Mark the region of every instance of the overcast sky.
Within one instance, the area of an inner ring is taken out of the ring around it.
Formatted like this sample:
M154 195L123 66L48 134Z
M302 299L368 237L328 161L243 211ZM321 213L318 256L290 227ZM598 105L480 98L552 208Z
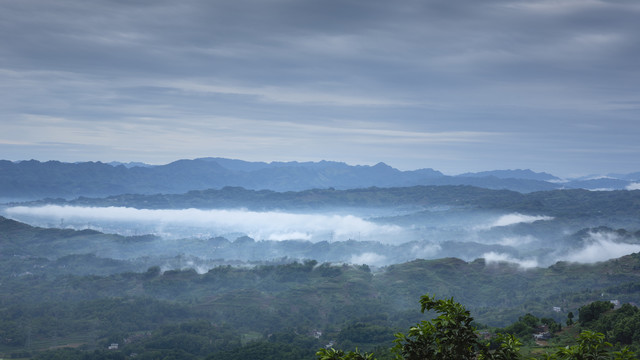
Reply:
M366 165L383 162L400 169L434 168L448 174L495 169L528 168L563 176L640 171L640 2L636 0L415 0L309 0L166 0L1 0L0 5L0 158L75 161L141 161L158 165L183 158L215 156L255 161L316 161L324 159Z

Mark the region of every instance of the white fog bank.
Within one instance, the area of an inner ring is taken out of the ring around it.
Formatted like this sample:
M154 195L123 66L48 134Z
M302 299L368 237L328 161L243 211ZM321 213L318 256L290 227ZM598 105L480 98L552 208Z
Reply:
M155 228L155 233L162 233L167 228L177 228L182 227L197 228L206 233L217 235L231 233L245 234L257 240L286 240L290 239L305 240L346 240L350 238L365 240L375 237L375 240L382 241L385 237L392 239L401 231L400 227L393 225L380 225L353 215L321 214L303 214L272 211L261 212L238 209L227 210L173 209L139 209L127 207L86 207L48 205L39 207L20 206L7 208L5 213L19 220L26 217L57 223L63 220L66 224L91 222L102 223L108 222Z
M613 233L589 233L588 242L584 247L577 251L571 253L562 259L568 261L582 263L592 263L599 262L621 257L627 255L637 252L640 252L640 244L634 244L622 242L619 241L619 236Z
M509 214L503 215L492 221L491 223L477 226L476 225L475 230L487 230L496 227L504 227L518 224L523 223L532 223L536 221L546 221L555 219L553 217L541 215L541 216L530 215L526 215L518 213Z
M636 182L629 184L626 188L626 190L640 190L640 183Z
M536 259L518 259L511 256L507 254L494 252L490 252L482 255L482 258L484 258L487 264L506 263L504 262L516 264L521 268L528 269L541 266Z
M495 222L491 224L491 227L508 226L520 223L532 223L536 221L541 221L552 220L554 217L546 216L537 216L525 215L517 213L512 214L504 215L498 218Z
M584 242L581 246L568 251L558 252L551 254L547 257L531 258L519 258L505 253L491 252L484 253L481 257L484 258L487 264L504 263L510 263L515 264L524 269L536 267L546 267L558 261L565 261L575 263L590 264L618 258L635 253L640 252L640 244L627 242L614 232L591 232L584 238Z

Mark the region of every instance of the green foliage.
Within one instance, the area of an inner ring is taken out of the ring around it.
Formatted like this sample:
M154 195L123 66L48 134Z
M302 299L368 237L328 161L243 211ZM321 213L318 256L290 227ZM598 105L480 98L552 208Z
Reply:
M499 335L493 342L498 344L497 348L492 348L487 344L482 342L471 323L473 319L468 311L460 304L451 299L445 300L438 300L428 295L423 295L420 300L421 306L421 312L432 310L440 315L430 321L423 321L410 329L407 335L400 333L396 335L394 350L400 358L408 360L434 359L438 360L453 359L488 359L497 360L518 359L520 342L512 335Z
M616 343L630 345L633 343L640 343L640 309L629 304L624 304L621 308L601 314L598 318L590 323L590 327L600 332L607 334L607 340Z
M366 353L362 353L358 350L345 352L341 350L336 350L332 348L328 349L324 348L319 350L316 354L318 360L375 360L374 355Z
M428 359L441 360L450 359L513 360L522 358L520 351L521 342L512 334L499 334L489 343L482 342L471 323L473 319L468 311L460 304L451 299L443 300L438 300L428 295L423 295L420 300L422 313L426 310L437 312L438 316L429 321L423 321L415 326L410 328L407 334L397 333L394 349L398 360L419 360ZM612 345L605 340L605 334L586 330L581 332L577 340L577 344L561 348L554 353L545 353L541 359L556 360L611 360L634 359L636 355L626 347L618 351L610 351ZM333 360L368 359L355 352L346 353L340 350L328 349L322 349L316 354L319 360ZM556 326L552 319L546 319L540 320L531 314L527 314L518 321L525 327L532 328L542 322L546 325L552 327ZM602 304L596 304L591 308L598 309ZM366 354L372 358L374 354Z
M497 334L495 339L491 342L489 346L481 347L481 351L478 357L479 359L494 360L505 360L509 359L513 360L522 358L519 352L522 344L517 337L511 334ZM494 348L491 344L497 343L499 347Z
M554 319L550 318L541 318L540 321L542 324L547 326L550 333L552 334L561 331L562 327L561 323L555 321Z
M109 276L7 276L2 279L6 292L0 296L0 331L5 352L24 350L29 341L38 344L48 340L47 346L62 345L67 338L78 338L77 342L93 344L107 337L123 338L137 332L153 331L152 337L130 346L137 354L168 353L174 345L186 354L197 356L223 351L240 351L240 334L249 331L257 331L265 337L290 326L300 333L310 334L311 329L335 328L333 335L320 345L298 343L297 348L314 349L332 340L351 349L357 347L368 352L388 342L399 329L405 329L420 320L420 311L396 311L391 307L403 303L415 281L435 289L433 279L438 278L456 288L456 278L467 273L465 299L472 299L477 289L486 286L498 293L492 282L515 276L528 283L531 291L538 289L528 277L540 273L515 271L507 267L487 267L479 263L468 263L453 258L394 265L387 273L372 274L361 266L345 266L319 265L312 261L282 265L263 265L251 269L225 266L217 267L202 275L189 271L169 271L162 274L156 266L143 273L126 273ZM607 334L607 340L614 343L628 344L637 340L636 310L628 305L619 310L605 313L591 323L595 330ZM193 319L206 319L207 323L228 324L234 329L223 338L212 334L204 336L183 331L166 334L157 330L173 324L188 323ZM538 319L530 313L521 317L524 324L552 323L552 318ZM556 281L562 281L565 272L581 271L568 264L563 271L555 273ZM531 339L530 329L519 335L522 339ZM636 286L621 286L618 291L633 291ZM490 350L495 352L501 345L495 342ZM492 314L508 313L508 310L493 310ZM134 295L118 297L119 293ZM602 263L589 269L597 269ZM285 352L285 347L277 347Z
M586 330L581 333L578 339L578 344L560 349L556 354L556 358L559 360L586 360L611 359L606 349L612 346L610 343L606 342L604 334L594 332Z
M526 339L531 339L532 334L542 332L546 330L551 334L561 331L562 325L551 318L542 318L540 319L529 313L519 318L517 321L501 330L502 332L513 335L519 338Z
M423 321L410 329L407 335L398 332L395 347L396 352L405 359L413 360L424 359L474 359L477 346L477 336L474 329L471 325L472 319L469 312L460 304L451 299L445 300L436 300L428 295L423 295L420 300L422 313L426 310L433 310L441 315L430 321Z
M610 310L615 306L610 302L606 301L596 301L584 306L579 309L579 321L582 325L586 325L593 321L597 320L601 315Z
M536 317L529 313L521 317L517 321L502 330L506 333L512 334L518 337L523 338L530 338L540 324L540 320Z
M613 352L613 359L616 360L632 360L637 359L636 354L628 349L626 346L625 348L621 349L623 350Z

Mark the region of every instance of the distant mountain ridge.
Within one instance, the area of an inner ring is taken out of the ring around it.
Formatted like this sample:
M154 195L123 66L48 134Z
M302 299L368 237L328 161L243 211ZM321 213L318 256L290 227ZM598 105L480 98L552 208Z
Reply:
M472 173L466 173L458 175L460 177L494 177L504 179L512 178L519 179L524 179L544 181L560 181L561 179L545 172L537 173L529 169L517 169L513 170L499 170L487 171Z
M221 158L201 158L190 160L180 160L164 165L151 165L140 163L113 163L91 162L67 163L56 161L41 162L34 160L15 162L0 159L0 200L33 200L48 197L74 198L81 196L109 196L123 194L176 194L193 190L218 189L228 186L235 186L253 190L298 191L319 188L351 189L373 187L400 187L422 185L468 185L490 189L506 189L523 193L568 188L605 189L624 189L640 179L640 173L629 174L615 178L586 179L563 182L551 174L534 172L530 170L499 170L450 176L430 168L408 171L401 171L383 163L372 165L349 165L345 163L329 161L311 162L252 162Z

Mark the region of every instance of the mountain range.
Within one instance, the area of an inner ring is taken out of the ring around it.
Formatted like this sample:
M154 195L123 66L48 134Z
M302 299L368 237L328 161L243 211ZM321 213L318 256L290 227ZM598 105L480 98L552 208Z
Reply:
M41 199L46 197L75 198L81 196L107 196L121 194L168 194L183 193L191 190L218 189L228 186L235 186L255 190L269 190L281 192L331 188L344 189L375 187L400 187L420 185L468 185L490 189L506 189L523 193L559 189L619 190L626 189L635 189L640 181L640 172L599 177L589 177L564 180L547 173L528 170L497 170L451 176L430 168L402 172L382 162L372 166L350 165L345 163L328 161L312 162L252 162L221 158L200 158L191 160L180 160L164 165L151 165L140 163L113 163L91 162L67 163L56 161L41 162L34 160L14 162L0 159L0 200L8 201Z

